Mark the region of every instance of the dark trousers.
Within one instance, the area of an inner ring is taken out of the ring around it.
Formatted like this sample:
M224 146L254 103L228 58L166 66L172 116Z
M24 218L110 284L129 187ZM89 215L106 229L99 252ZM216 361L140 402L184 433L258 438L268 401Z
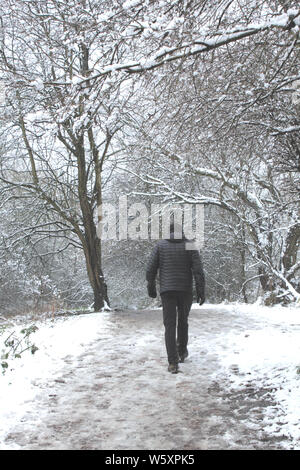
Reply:
M178 352L180 356L186 351L188 342L188 317L192 303L192 293L179 291L170 291L161 294L163 310L163 320L165 328L165 340L168 359L169 363L178 363ZM176 322L177 324L177 337L176 334Z

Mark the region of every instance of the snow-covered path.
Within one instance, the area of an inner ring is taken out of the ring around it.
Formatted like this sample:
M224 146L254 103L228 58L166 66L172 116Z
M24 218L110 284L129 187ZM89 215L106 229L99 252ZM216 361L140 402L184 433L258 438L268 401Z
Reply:
M39 350L35 355L19 360L13 370L1 378L0 403L0 449L161 449L300 449L300 381L296 369L300 362L300 344L299 339L300 309L268 309L243 306L220 306L208 305L191 310L190 321L189 359L180 366L180 373L176 375L168 374L163 335L162 315L161 310L117 312L79 315L41 322L34 338Z

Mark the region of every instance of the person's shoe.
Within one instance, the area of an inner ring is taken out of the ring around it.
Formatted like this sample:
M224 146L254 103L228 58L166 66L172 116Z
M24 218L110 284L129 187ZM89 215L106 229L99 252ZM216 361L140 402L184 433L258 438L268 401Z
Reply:
M174 374L178 373L178 364L176 363L171 363L170 365L169 363L168 370L168 371Z
M186 348L186 352L185 350L181 355L179 352L179 362L182 363L183 363L188 356L188 351Z

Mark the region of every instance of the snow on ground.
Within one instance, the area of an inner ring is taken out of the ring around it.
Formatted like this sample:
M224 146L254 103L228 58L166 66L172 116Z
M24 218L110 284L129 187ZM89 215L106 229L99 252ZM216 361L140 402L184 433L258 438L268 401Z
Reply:
M255 374L255 387L269 388L275 401L274 407L269 407L265 415L266 430L285 435L292 439L296 446L300 450L300 308L291 308L279 307L267 308L257 305L253 313L253 306L240 305L232 308L239 314L256 314L262 322L263 329L253 330L250 324L241 332L231 333L229 338L232 350L228 349L228 353L221 358L222 365L226 368L233 368L236 372L231 376L232 388L239 390L244 381L240 379L246 374ZM232 366L233 354L235 355L234 367Z
M300 364L300 309L237 304L219 305L206 304L199 308L194 304L190 316L189 356L177 375L168 374L167 367L161 309L153 310L95 313L41 319L35 322L39 329L31 337L39 349L33 356L27 351L20 359L14 359L5 375L0 377L0 449L190 449L300 449L300 374L296 371ZM15 327L16 331L24 326L24 319ZM32 325L26 316L26 326Z

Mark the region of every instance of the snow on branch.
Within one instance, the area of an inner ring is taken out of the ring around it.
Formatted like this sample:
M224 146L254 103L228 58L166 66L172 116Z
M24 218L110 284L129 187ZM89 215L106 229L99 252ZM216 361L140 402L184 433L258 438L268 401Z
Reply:
M281 134L291 133L294 132L298 132L300 130L300 126L288 126L290 127L282 128L276 128L275 132L274 132L270 135L275 136Z
M267 30L273 28L278 28L289 29L295 25L295 20L299 20L300 10L289 10L288 12L256 24L252 24L219 34L221 32L212 33L211 37L202 36L192 41L171 47L160 49L151 55L140 59L141 60L108 65L99 70L96 74L90 76L81 82L96 80L101 77L112 72L120 71L124 71L128 73L139 73L157 68L166 63L175 61L179 59L207 52L216 49L220 47Z
M276 136L281 134L285 134L294 132L298 132L300 130L300 126L299 125L293 126L289 126L284 128L275 127L268 123L266 123L259 121L240 121L240 124L250 125L257 126L261 126L266 128L270 130L271 132L271 136Z
M297 303L298 301L300 304L300 293L296 291L296 290L283 274L277 270L271 267L273 273L285 284L288 290L292 295L295 299Z

